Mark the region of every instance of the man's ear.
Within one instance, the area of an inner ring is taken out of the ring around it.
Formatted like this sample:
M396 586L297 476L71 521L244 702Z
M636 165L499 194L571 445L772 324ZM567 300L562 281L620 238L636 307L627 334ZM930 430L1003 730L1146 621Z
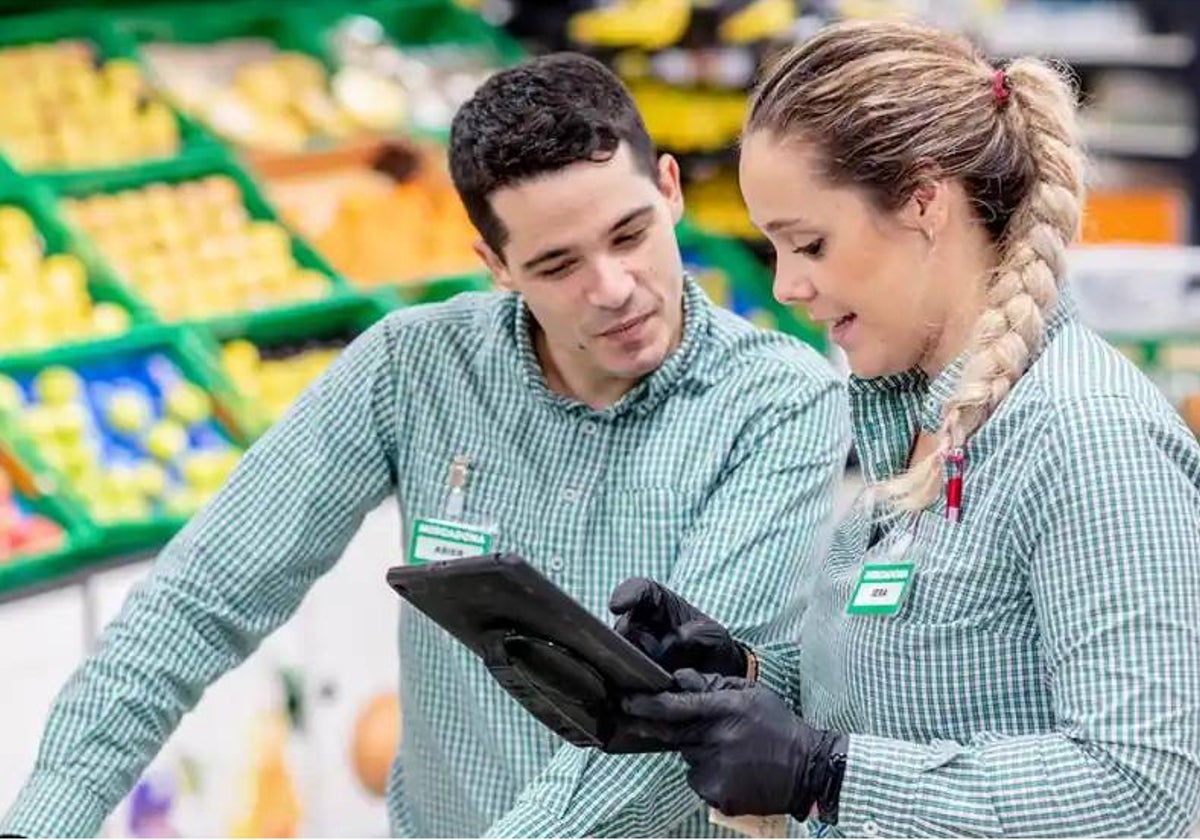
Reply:
M659 190L667 201L672 217L673 222L677 223L681 220L684 210L684 204L679 163L671 154L664 154L659 157L657 164L657 181Z
M496 254L481 238L473 243L473 249L483 262L492 276L493 284L498 288L508 291L513 289L509 271L502 257Z

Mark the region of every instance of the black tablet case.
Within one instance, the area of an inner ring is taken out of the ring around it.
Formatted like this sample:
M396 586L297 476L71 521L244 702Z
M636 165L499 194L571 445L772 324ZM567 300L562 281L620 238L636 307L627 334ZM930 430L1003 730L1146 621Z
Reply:
M387 581L398 594L453 635L481 658L493 677L536 718L571 743L614 753L646 751L647 747L621 730L620 699L632 693L665 691L673 684L668 673L518 556L510 554L493 554L484 556L397 567L388 570Z

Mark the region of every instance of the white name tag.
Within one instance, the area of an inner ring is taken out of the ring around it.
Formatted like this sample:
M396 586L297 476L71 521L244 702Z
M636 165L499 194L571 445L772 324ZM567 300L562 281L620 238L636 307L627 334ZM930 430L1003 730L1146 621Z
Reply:
M868 564L863 567L847 607L847 613L853 615L892 615L899 611L912 580L914 565L910 562L896 562L885 564Z
M493 531L457 522L419 518L414 521L408 557L410 563L415 564L459 559L487 554L491 551L495 536Z

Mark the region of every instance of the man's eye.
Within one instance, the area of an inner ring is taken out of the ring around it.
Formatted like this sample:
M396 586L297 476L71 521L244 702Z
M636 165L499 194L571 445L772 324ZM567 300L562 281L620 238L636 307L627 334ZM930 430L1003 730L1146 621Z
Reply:
M636 231L618 236L615 240L616 246L629 246L637 244L644 239L647 230L644 228Z
M555 265L540 272L540 276L547 278L553 278L562 276L569 272L574 264L569 262Z

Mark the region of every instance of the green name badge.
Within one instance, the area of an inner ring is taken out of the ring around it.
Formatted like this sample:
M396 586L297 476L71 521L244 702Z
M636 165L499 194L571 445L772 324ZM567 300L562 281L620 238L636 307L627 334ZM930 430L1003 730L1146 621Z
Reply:
M866 564L862 569L845 612L851 615L881 615L888 616L896 614L900 609L911 585L914 567L914 563L898 561L881 564Z
M411 564L420 564L437 561L455 560L490 553L494 539L494 532L458 522L418 518L414 522L408 557Z

